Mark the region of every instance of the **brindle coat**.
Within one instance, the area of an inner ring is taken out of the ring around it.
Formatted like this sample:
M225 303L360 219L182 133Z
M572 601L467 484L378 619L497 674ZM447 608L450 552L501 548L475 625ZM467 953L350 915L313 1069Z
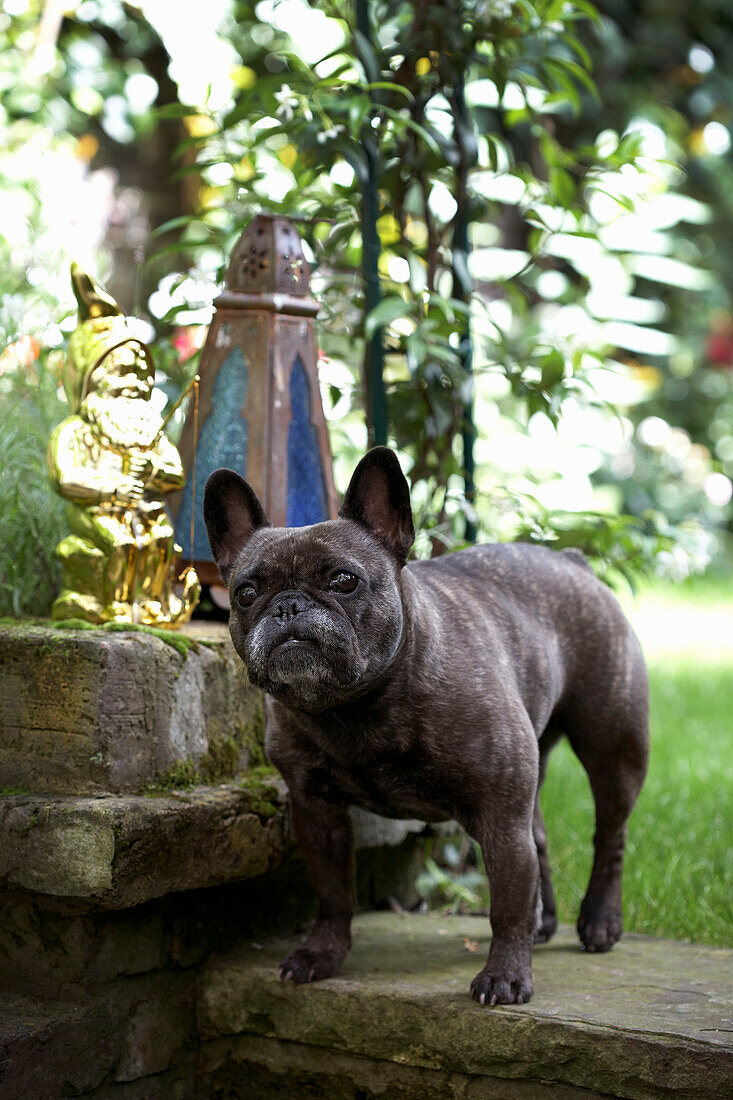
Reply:
M490 882L492 941L487 963L471 984L472 996L483 1004L526 1002L532 993L531 944L551 937L557 923L538 793L551 748L564 733L587 771L596 805L595 859L577 926L583 946L592 951L608 951L622 934L621 879L626 824L645 776L648 751L648 699L646 670L638 642L612 593L596 579L580 554L521 544L482 545L429 561L405 562L414 536L407 484L391 451L377 447L362 460L352 478L338 520L298 529L271 529L251 488L232 471L216 471L207 482L204 512L214 555L231 592L231 636L252 680L267 692L266 748L290 788L294 830L317 887L320 913L305 946L284 959L280 976L302 983L335 974L349 950L353 902L352 839L348 809L352 804L389 817L458 821L481 845Z

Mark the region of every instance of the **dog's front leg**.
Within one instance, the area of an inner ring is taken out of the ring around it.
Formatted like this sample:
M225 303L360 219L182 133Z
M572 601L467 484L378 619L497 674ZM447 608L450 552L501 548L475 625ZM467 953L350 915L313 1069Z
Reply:
M351 946L350 927L354 906L353 832L347 807L332 805L321 800L291 797L292 822L296 838L316 886L319 907L317 919L304 947L289 954L282 962L279 972L281 979L302 983L330 977L339 970Z
M490 913L492 941L486 966L474 979L471 986L472 997L481 1004L492 1005L497 1004L526 1003L532 995L531 951L538 893L538 860L531 827L531 812L519 821L496 820L499 815L495 811L473 830L481 845L489 880L491 898Z

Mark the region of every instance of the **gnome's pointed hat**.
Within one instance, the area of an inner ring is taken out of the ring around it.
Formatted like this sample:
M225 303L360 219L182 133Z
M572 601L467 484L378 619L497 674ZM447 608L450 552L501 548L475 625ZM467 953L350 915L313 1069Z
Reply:
M72 286L78 305L78 314L79 322L106 317L113 317L122 316L122 312L117 302L88 274L74 261L70 266Z
M73 290L78 303L78 325L70 337L66 359L62 374L63 384L72 413L78 413L89 388L90 376L110 352L124 344L134 344L140 351L141 369L147 377L152 377L154 370L150 349L135 333L116 301L105 291L74 261L71 266L71 277Z

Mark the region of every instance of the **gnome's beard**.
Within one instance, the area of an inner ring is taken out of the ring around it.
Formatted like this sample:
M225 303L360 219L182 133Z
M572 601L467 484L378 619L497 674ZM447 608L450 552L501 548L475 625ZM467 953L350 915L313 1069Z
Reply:
M162 419L145 398L135 398L123 397L110 398L94 393L88 395L84 403L82 413L89 422L96 434L107 440L114 450L123 452L129 449L148 449L153 446L162 426Z

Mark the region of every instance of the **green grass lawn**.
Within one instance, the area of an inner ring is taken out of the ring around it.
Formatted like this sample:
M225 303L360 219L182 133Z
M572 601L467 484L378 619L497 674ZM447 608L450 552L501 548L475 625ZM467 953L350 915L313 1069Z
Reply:
M651 692L651 755L649 773L630 822L624 878L625 926L627 930L733 947L733 885L731 867L733 801L733 582L719 577L701 577L677 586L656 584L645 589L636 599L624 596L622 600L642 642L649 668ZM586 774L565 742L554 750L542 796L560 919L574 924L590 871L593 806Z

